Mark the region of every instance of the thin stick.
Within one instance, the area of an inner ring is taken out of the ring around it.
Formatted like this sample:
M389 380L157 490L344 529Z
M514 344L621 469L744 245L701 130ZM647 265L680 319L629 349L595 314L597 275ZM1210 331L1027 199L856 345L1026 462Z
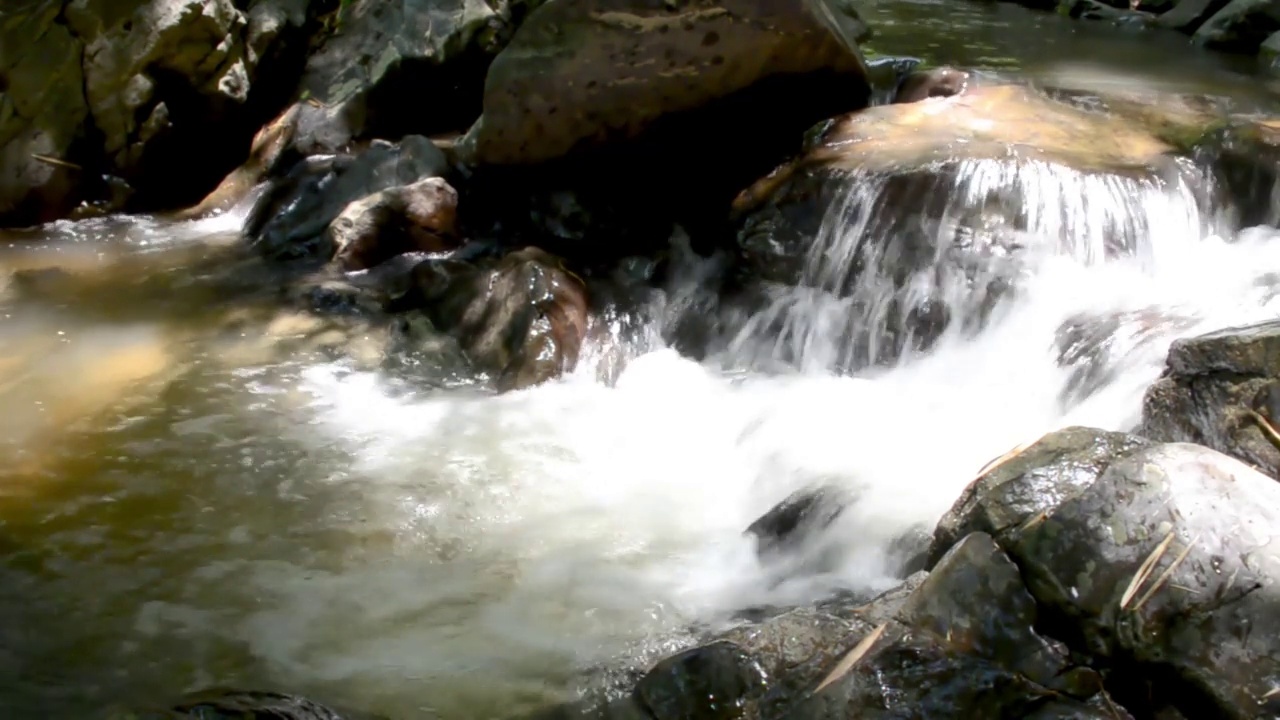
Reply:
M1198 540L1200 536L1196 536L1189 542L1164 572L1158 577L1156 581L1142 596L1132 608L1135 613L1161 588L1169 579L1175 570L1185 559L1194 545Z
M1246 410L1256 422L1271 442L1278 448L1280 448L1280 433L1267 418L1250 408L1246 408Z
M813 692L816 694L848 673L862 657L863 658L887 628L888 621L878 626L859 642L821 682Z
M1155 566L1166 551L1174 538L1174 534L1171 530L1140 566L1122 595L1119 606L1121 610L1124 610L1142 584L1150 575Z
M988 474L1019 454L1032 445L1034 441L1021 443L985 464L977 473L976 478L980 478Z
M30 155L32 158L50 165L76 170L83 170L83 167L77 164L54 157L42 154L34 153Z

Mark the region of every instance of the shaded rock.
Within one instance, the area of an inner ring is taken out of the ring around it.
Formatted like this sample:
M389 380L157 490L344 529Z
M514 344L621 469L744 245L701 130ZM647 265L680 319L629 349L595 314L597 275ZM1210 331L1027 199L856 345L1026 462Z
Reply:
M360 199L393 187L409 185L425 178L436 177L448 171L447 161L441 151L428 139L418 136L409 136L394 144L376 140L357 155L316 156L299 163L258 201L246 224L245 230L255 248L271 260L328 260L335 251L333 239L326 230L348 205Z
M1280 428L1280 323L1267 323L1254 326L1230 329L1175 341L1170 348L1165 375L1150 387L1144 399L1142 433L1154 439L1167 442L1194 442L1233 456L1274 477L1280 477L1280 451L1261 421Z
M663 115L695 109L744 89L767 76L808 73L833 68L850 76L843 92L866 95L866 68L857 50L847 45L803 3L775 3L758 0L695 0L657 4L627 0L563 0L543 5L530 14L506 49L495 59L485 80L484 113L465 141L476 162L488 164L535 163L565 156L580 145L634 137ZM825 19L845 25L849 36L859 38L865 31L857 17L827 15Z
M84 162L74 145L84 137L84 123L90 110L83 94L82 44L63 23L60 4L34 0L10 0L0 12L0 225L28 225L51 220L68 213L77 202L76 187L83 179L84 171L75 163Z
M1280 195L1280 119L1263 117L1236 117L1228 118L1208 128L1198 140L1195 150L1200 162L1211 169L1216 179L1233 202L1232 211L1237 214L1236 223L1242 227L1249 227L1261 224L1275 224L1280 222L1280 203L1275 202Z
M713 720L740 718L745 701L763 691L765 675L754 659L740 648L728 642L716 642L689 650L663 660L641 679L634 692L641 705L646 708L655 720L683 720L690 718Z
M1228 4L1229 0L1178 0L1174 7L1156 18L1155 24L1160 27L1177 30L1190 35L1200 28L1208 19Z
M1195 31L1193 38L1197 43L1217 49L1241 53L1256 53L1264 41L1272 34L1280 31L1280 3L1273 0L1231 0Z
M899 85L893 99L894 103L909 103L931 98L949 97L960 94L966 90L971 80L971 72L948 66L944 66L909 73Z
M390 307L394 310L422 309L435 327L457 338L476 367L493 374L500 390L522 389L548 380L574 368L587 330L587 296L582 280L565 269L562 260L534 247L510 253L495 262L468 263L450 259L424 261L413 268L413 288Z
M266 691L210 690L189 696L168 710L131 712L116 716L116 720L180 720L184 718L203 720L386 720L377 716L338 711L302 697Z
M1275 32L1266 38L1259 48L1258 52L1260 65L1264 71L1273 76L1280 74L1280 32Z
M429 134L466 128L479 116L485 73L494 55L505 45L527 12L545 0L411 0L389 4L380 0L354 0L341 8L334 34L309 58L300 84L304 97L318 99L320 107L308 112L307 125L299 136L299 149L305 154L344 151L352 140L367 137L396 137L407 134ZM403 99L430 98L430 113L404 113Z
M383 190L349 204L328 227L329 239L335 249L335 258L341 268L347 271L367 269L406 252L442 252L458 245L456 222L457 193L444 179L432 176L409 185Z
M1074 19L1081 19L1107 22L1119 27L1134 28L1142 28L1153 25L1155 16L1148 12L1142 12L1130 9L1127 5L1122 9L1098 0L1061 0L1058 6L1058 12Z

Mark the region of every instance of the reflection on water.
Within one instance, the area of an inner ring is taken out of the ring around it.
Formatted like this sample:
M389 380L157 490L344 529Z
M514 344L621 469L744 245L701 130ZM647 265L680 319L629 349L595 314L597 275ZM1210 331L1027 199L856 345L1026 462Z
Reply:
M1275 314L1263 277L1280 269L1280 244L1266 231L1230 243L1198 233L1171 244L1139 222L1148 256L1081 263L1067 250L1036 259L1023 292L976 337L945 337L930 355L873 376L727 374L654 345L626 348L632 358L611 386L597 381L594 367L542 387L496 397L477 387L425 390L376 369L385 338L378 326L334 325L282 309L271 272L244 255L235 237L239 214L212 220L174 225L146 219L92 221L9 235L0 247L0 557L0 717L88 717L112 703L153 703L213 684L277 688L401 718L505 718L565 694L583 668L675 648L691 623L714 623L749 604L803 601L837 586L871 593L893 582L884 551L904 530L931 523L986 460L1052 427L1077 421L1121 428L1133 423L1142 389L1159 371L1165 346L1186 324L1154 331L1155 340L1125 356L1107 386L1067 409L1060 398L1071 373L1054 363L1054 332L1068 318L1163 308L1204 328ZM1008 70L1033 54L1045 68L1099 46L1138 76L1150 70L1235 93L1232 67L1208 56L1088 39L1064 19L999 5L878 2L867 6L877 49ZM831 528L838 548L818 575L780 579L758 564L741 530L791 490L817 480L843 485L859 499Z

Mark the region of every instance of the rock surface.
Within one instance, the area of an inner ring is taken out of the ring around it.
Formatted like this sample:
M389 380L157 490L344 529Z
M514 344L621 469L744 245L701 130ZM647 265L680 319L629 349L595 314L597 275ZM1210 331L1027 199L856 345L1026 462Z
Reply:
M581 145L634 137L665 115L696 109L769 77L834 69L849 76L846 92L852 97L867 93L865 64L856 48L849 48L806 3L779 3L762 0L679 0L661 3L632 0L556 0L533 11L507 47L497 57L486 75L482 118L470 132L467 143L475 162L491 164L531 163L563 157ZM862 37L866 27L855 17L825 16L843 24L848 37Z
M527 248L507 254L494 262L467 262L447 259L422 261L412 271L412 287L392 306L400 311L420 308L436 329L457 337L467 355L478 369L492 374L500 391L523 389L546 381L575 368L587 330L588 310L585 284L565 268L562 260L536 248Z
M244 229L255 248L269 259L284 261L301 260L329 260L337 249L335 242L352 240L340 229L337 236L326 231L350 204L384 190L408 185L448 172L448 160L430 140L420 136L409 136L394 144L377 140L363 151L353 155L317 156L299 163L259 199Z
M376 716L338 711L302 697L267 691L212 690L194 694L167 710L129 712L113 716L113 720L363 720L387 720Z
M1280 477L1280 437L1272 437L1271 430L1280 427L1280 331L1280 323L1268 323L1254 326L1230 329L1176 341L1171 345L1165 375L1150 387L1144 399L1142 433L1154 439L1171 442L1194 442L1233 456L1274 477Z
M457 193L444 179L436 177L430 177L405 186L394 187L377 192L349 204L329 226L327 232L335 251L335 258L342 270L348 271L368 269L406 252L441 252L458 246L457 213Z

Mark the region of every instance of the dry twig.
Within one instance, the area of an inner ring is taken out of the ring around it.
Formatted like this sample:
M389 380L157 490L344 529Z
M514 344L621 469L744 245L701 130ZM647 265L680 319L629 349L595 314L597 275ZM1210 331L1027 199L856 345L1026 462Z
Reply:
M845 676L870 649L886 630L888 622L880 624L858 643L816 687L814 694L820 692L828 686Z

